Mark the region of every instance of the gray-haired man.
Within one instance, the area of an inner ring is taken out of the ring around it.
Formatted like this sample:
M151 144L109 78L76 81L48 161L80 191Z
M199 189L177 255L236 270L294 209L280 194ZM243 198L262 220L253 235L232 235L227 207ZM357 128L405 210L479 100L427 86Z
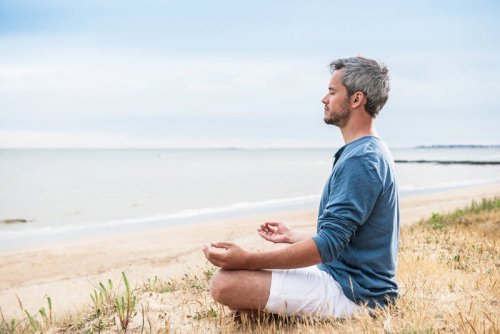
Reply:
M283 223L266 223L260 226L258 232L263 238L272 242L289 243L289 246L265 252L248 252L232 242L216 242L204 246L203 250L208 260L222 269L216 272L212 279L210 291L215 300L236 310L261 310L273 313L309 315L325 318L333 317L338 318L349 316L359 311L362 304L369 307L384 306L396 298L398 289L395 279L399 233L399 209L398 184L392 157L388 149L375 130L374 120L387 101L390 87L387 68L373 60L361 57L334 60L330 65L332 74L327 93L322 100L324 107L324 121L340 128L345 144L335 155L334 167L324 189L319 208L316 235L309 236L290 229Z

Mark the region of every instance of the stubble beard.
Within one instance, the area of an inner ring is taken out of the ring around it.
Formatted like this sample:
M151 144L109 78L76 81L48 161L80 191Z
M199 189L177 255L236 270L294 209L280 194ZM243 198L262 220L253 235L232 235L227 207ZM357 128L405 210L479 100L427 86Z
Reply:
M347 106L347 101L341 105L341 110L338 112L334 112L325 114L324 118L324 122L327 124L334 125L340 128L342 128L346 126L351 116L351 112Z

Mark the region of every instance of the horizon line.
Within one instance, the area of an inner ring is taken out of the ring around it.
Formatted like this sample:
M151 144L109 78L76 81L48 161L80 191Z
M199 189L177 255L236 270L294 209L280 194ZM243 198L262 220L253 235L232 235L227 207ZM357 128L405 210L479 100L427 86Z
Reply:
M212 147L202 146L188 146L184 147L180 146L174 147L156 147L150 146L132 147L114 147L110 146L102 147L94 146L84 147L76 147L72 146L64 147L0 147L0 150L282 150L289 149L296 150L319 149L329 149L343 147L336 145L328 146L323 146L272 146L266 147L252 146L216 146ZM445 148L500 148L500 144L432 144L430 145L420 145L398 146L389 147L392 149L422 149Z

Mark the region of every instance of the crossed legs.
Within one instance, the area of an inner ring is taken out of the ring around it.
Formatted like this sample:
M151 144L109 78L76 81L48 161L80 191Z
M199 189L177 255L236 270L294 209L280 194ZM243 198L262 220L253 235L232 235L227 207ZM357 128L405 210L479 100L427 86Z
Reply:
M362 307L347 298L339 284L327 273L314 266L304 268L278 271L218 270L213 276L210 288L211 295L216 301L234 310L243 311L262 311L267 306L266 312L279 314L312 316L321 319L349 317L362 311ZM273 294L270 301L271 285L273 280Z

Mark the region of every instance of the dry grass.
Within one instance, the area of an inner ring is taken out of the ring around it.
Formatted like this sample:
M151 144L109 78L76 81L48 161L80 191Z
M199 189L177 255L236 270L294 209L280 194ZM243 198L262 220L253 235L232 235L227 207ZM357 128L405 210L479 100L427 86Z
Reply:
M427 220L402 229L399 259L398 277L401 287L401 295L396 304L387 309L377 311L376 316L365 315L352 319L338 321L319 322L312 319L282 318L263 315L257 319L235 323L229 310L213 302L208 293L208 282L215 268L197 268L179 278L166 280L155 278L150 279L131 292L137 299L135 310L126 332L131 333L232 333L236 332L275 333L444 333L499 333L500 300L499 285L500 255L498 242L500 235L500 197L474 204L470 207L445 216L434 214ZM41 316L33 316L34 326L28 318L19 321L0 318L0 333L32 333L36 331L50 333L122 333L113 299L104 297L97 305L89 299L89 305L79 313L48 323L44 322ZM107 294L118 297L123 288L122 284Z

